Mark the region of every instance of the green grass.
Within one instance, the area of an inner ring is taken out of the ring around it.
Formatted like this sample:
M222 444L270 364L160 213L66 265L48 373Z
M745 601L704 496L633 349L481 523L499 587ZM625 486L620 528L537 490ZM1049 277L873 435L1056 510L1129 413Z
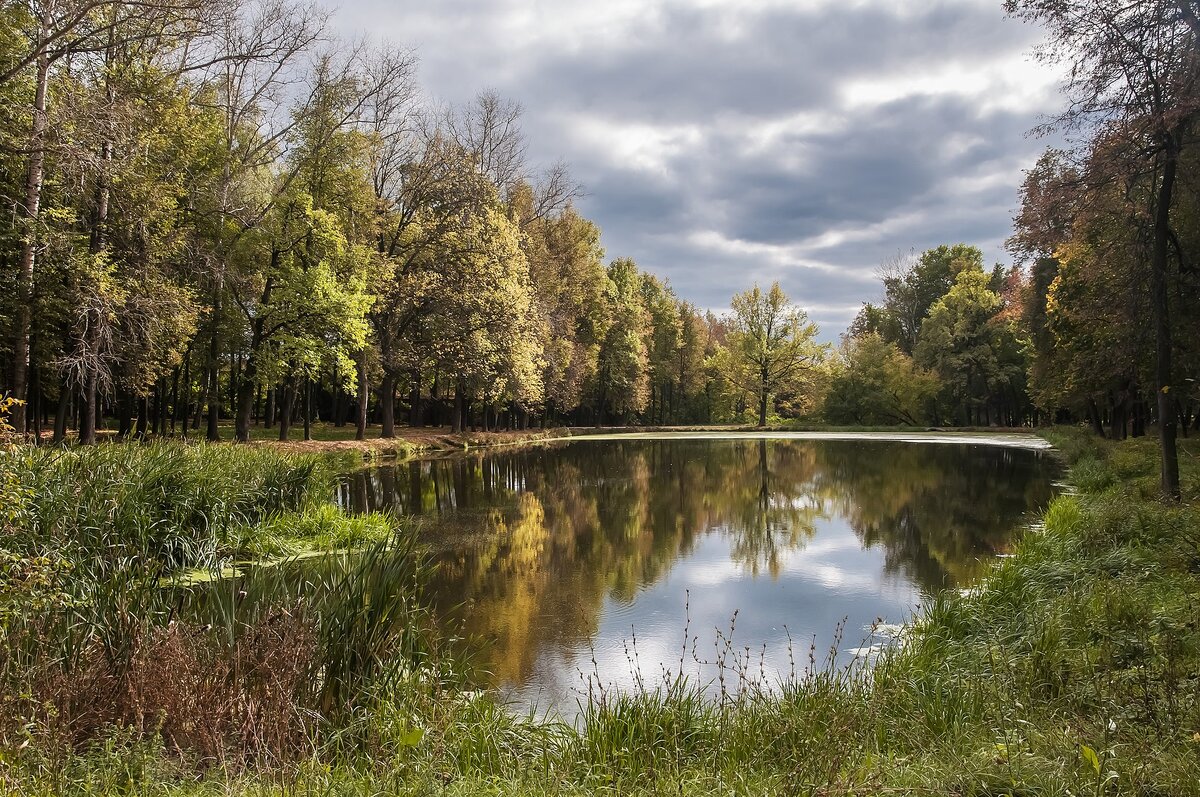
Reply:
M344 602L310 604L319 621L307 627L312 663L292 702L314 717L273 757L241 755L237 735L224 739L226 758L198 767L196 753L170 747L162 731L113 728L67 750L46 744L20 748L17 734L0 738L0 786L31 793L237 794L720 794L1200 795L1200 631L1197 627L1200 563L1197 446L1186 440L1182 460L1186 498L1182 505L1165 505L1155 498L1157 455L1152 439L1110 444L1072 430L1050 436L1069 463L1078 494L1057 497L1037 526L971 592L942 595L929 606L898 647L883 655L873 669L811 669L777 689L750 688L716 701L703 698L701 684L673 682L628 694L609 694L586 707L581 730L510 716L491 696L466 692L434 635L419 632L427 619L420 607L420 556L395 537L327 579L316 593L346 595ZM302 512L310 538L338 548L347 540L370 540L380 529L348 528L327 510ZM273 606L292 605L299 595L238 598L263 608L246 626L261 629ZM258 521L284 541L295 524L273 513ZM253 683L238 693L262 699Z
M73 449L17 448L0 452L0 469L20 488L5 500L12 530L4 546L22 553L53 553L72 560L120 558L116 554L142 557L145 564L173 568L206 566L224 556L237 556L235 531L281 513L310 510L326 502L336 473L350 465L350 458L288 455L261 449L160 442L143 445L106 445Z

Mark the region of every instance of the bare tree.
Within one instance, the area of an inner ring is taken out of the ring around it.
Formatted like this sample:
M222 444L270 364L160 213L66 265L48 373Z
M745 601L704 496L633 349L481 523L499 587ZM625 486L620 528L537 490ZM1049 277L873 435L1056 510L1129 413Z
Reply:
M524 109L519 103L505 99L492 89L479 93L471 104L447 115L446 128L449 135L464 151L471 153L481 174L488 178L504 197L525 177L527 145L519 124Z

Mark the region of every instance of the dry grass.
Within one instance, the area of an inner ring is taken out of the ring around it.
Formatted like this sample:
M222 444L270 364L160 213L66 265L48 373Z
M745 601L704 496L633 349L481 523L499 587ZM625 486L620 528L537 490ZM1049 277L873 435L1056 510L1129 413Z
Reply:
M128 656L115 656L99 641L91 642L72 665L62 659L41 662L36 671L27 675L25 694L10 694L0 702L0 738L6 748L20 747L17 738L36 729L34 741L44 750L84 750L117 727L132 731L141 737L159 737L163 750L201 771L215 766L225 771L237 771L251 765L277 765L310 752L318 714L304 707L313 700L310 685L316 647L314 626L296 613L278 611L263 618L231 643L222 641L210 629L179 622L137 630Z

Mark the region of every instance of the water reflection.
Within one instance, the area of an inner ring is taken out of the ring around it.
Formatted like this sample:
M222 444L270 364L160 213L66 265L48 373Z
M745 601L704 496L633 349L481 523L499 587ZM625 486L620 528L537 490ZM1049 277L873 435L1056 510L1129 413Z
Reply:
M923 445L903 442L764 440L640 440L584 441L415 461L366 469L345 478L337 500L351 510L388 509L422 518L423 536L435 551L439 566L432 590L441 613L458 621L469 635L486 642L483 666L517 701L572 705L581 672L620 682L630 676L634 632L638 665L645 673L686 666L702 676L712 670L693 659L712 659L715 628L727 629L737 609L737 646L768 647L755 666L770 674L789 668L788 638L807 655L808 639L821 638L824 646L844 619L851 647L875 618L901 622L930 591L963 585L977 576L986 559L1002 549L1025 513L1049 501L1056 465L1041 452L976 445ZM684 642L686 625L701 642ZM684 649L698 643L699 655Z

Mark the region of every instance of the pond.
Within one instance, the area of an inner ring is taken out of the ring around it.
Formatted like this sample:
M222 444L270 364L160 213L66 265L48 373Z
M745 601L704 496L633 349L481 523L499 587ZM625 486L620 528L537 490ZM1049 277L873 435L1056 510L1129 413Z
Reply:
M1010 543L1013 534L1052 498L1060 465L1031 438L966 439L957 437L823 439L782 435L675 435L580 438L565 442L420 459L372 467L348 475L339 486L337 502L352 510L388 509L416 518L438 565L431 591L440 616L469 641L485 685L499 690L515 709L572 716L589 691L657 682L681 672L716 691L740 673L768 681L804 671L813 647L820 667L830 646L838 645L837 664L866 654L882 640L872 627L906 622L931 594L971 584Z

